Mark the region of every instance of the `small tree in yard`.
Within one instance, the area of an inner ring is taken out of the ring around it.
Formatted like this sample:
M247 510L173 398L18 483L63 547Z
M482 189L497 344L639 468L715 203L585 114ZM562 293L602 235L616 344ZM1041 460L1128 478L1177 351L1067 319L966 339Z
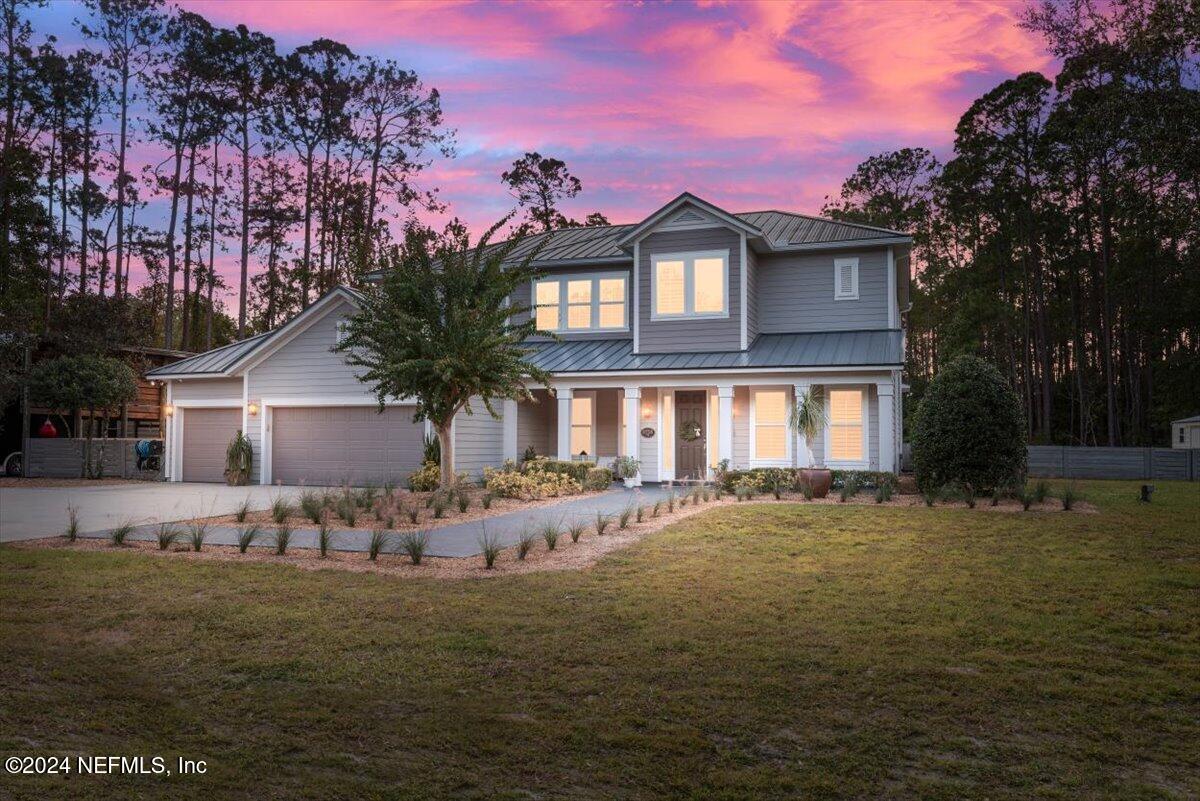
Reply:
M490 228L472 248L464 227L453 222L442 235L414 227L407 232L404 244L381 255L383 276L380 285L367 289L359 311L348 319L345 336L335 349L345 353L349 365L364 368L358 379L372 386L382 408L388 399L411 398L417 403L413 421L430 420L440 444L441 487L452 486L455 476L451 423L459 410L472 414L471 401L478 398L490 415L499 418L493 403L499 399L528 400L526 382L549 383L547 374L527 361L530 350L522 343L537 330L533 316L517 322L531 308L510 298L541 274L531 265L538 251L535 247L518 260L508 261L523 238L523 230L505 243L489 244L491 237L510 218L506 218Z
M912 451L918 487L931 490L952 484L962 485L977 494L990 492L999 486L1023 484L1027 465L1025 431L1020 399L994 366L974 356L961 356L942 368L931 381L914 417Z
M136 376L132 368L121 360L105 356L82 355L60 357L35 365L30 374L30 393L35 401L48 407L76 411L87 410L89 414L80 477L100 478L102 474L103 450L97 459L93 459L92 448L94 421L97 410L114 410L136 398L137 390Z

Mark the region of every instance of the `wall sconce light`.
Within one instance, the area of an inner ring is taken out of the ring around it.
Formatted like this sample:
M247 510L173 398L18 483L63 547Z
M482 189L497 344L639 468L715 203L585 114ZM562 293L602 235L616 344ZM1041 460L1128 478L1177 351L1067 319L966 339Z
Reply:
M643 406L642 411L642 419L648 421L652 419L653 415L653 408L649 406Z
M257 403L251 402L247 406L247 412L249 416L257 416L259 411L259 407Z
M174 415L175 408L172 404L166 404L163 408L164 413L168 418Z

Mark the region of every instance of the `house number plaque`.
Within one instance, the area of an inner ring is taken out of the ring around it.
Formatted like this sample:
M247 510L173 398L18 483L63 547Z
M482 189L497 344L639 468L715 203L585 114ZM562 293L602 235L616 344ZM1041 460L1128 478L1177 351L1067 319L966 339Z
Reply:
M648 439L653 437L655 433L654 429L650 427L645 427L641 429L641 436Z

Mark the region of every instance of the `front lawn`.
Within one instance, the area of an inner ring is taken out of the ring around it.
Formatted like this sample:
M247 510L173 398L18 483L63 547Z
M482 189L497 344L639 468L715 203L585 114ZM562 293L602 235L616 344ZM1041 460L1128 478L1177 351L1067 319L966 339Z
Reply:
M701 798L1192 798L1200 788L1200 485L1160 483L1151 506L1138 505L1133 481L1081 484L1100 514L980 513L965 510L800 504L725 506L678 523L584 571L548 572L478 581L436 581L269 565L145 558L137 553L0 548L0 754L179 755L208 762L204 777L13 777L0 774L1 796L16 798Z

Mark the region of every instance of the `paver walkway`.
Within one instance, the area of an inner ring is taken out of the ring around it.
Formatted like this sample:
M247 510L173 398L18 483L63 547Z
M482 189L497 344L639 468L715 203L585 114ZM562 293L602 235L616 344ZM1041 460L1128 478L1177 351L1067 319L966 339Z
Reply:
M480 541L485 532L506 547L516 544L523 531L536 529L548 522L558 523L563 527L575 522L594 524L597 514L618 514L626 508L650 504L666 498L673 491L680 495L683 490L654 485L646 485L638 489L615 488L603 493L565 500L561 503L534 507L485 518L429 529L429 544L426 555L438 557L467 557L481 553ZM357 529L340 529L334 533L334 550L365 553L368 549L371 532ZM205 542L209 544L236 545L239 531L232 526L214 526L209 529ZM315 530L296 530L291 537L290 547L317 548ZM132 540L152 540L156 539L157 525L147 525L136 528L128 537ZM255 543L256 547L273 547L274 530L268 526L259 540ZM86 537L105 538L109 536L109 529L81 534ZM388 550L394 550L396 534Z

